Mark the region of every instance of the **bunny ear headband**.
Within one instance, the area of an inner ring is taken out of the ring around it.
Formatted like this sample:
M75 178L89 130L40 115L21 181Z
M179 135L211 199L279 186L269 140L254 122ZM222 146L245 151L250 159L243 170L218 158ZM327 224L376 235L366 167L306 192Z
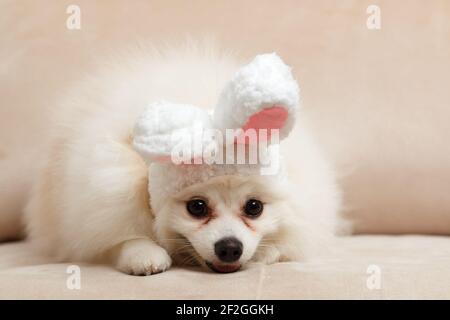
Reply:
M261 161L250 164L217 163L211 161L211 157L231 145L234 149L236 144L259 145L266 140L265 156L270 161L279 155L273 138L285 139L292 129L299 104L299 88L289 69L276 53L258 55L252 61L240 69L226 85L222 92L212 115L195 106L176 104L165 101L161 101L150 104L136 122L134 133L133 146L143 157L149 165L149 190L152 197L152 206L154 206L153 199L161 199L190 185L205 181L211 177L230 174L261 175L264 167ZM227 137L231 129L235 133L234 140L224 142L215 135L205 134L205 131L218 133L222 137ZM176 158L180 150L184 150L182 160ZM255 133L256 139L250 139L250 133ZM274 177L282 176L278 169Z

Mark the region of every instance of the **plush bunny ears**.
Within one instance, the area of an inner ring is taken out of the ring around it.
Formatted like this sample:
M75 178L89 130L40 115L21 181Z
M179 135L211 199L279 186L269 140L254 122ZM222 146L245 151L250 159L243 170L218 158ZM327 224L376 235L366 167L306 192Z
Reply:
M258 133L264 128L270 137L271 129L279 129L279 139L285 138L291 130L294 124L297 109L299 105L299 91L297 83L292 76L290 68L274 53L259 55L250 63L238 70L234 77L227 83L220 96L212 118L202 109L188 105L183 105L162 101L149 105L138 119L135 127L133 144L136 150L149 162L158 162L170 159L173 149L181 144L189 144L191 148L191 158L202 157L205 150L215 150L219 147L214 139L210 136L201 134L204 129L220 129L224 134L227 129L242 129L242 133L252 129ZM190 144L195 139L201 143Z
M223 90L213 116L215 127L222 130L229 129L254 129L258 131L262 129L280 129L280 139L284 139L292 129L299 104L299 92L298 85L291 74L291 70L276 53L259 55L250 63L239 70Z

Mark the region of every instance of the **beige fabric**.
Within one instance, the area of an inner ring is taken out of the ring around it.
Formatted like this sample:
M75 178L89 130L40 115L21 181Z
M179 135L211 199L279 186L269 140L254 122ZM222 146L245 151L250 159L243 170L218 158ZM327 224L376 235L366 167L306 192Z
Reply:
M9 243L0 246L0 298L91 299L251 299L439 299L450 299L450 239L444 237L422 236L354 236L338 240L342 250L331 257L325 257L306 263L281 263L269 266L255 265L246 270L231 274L215 274L195 269L190 270L174 268L164 273L147 277L127 276L109 267L81 264L81 290L69 290L65 284L69 275L65 272L69 264L47 264L44 258L35 257L26 243ZM368 278L367 269L370 265L379 266L381 273L381 289L369 290L366 284Z

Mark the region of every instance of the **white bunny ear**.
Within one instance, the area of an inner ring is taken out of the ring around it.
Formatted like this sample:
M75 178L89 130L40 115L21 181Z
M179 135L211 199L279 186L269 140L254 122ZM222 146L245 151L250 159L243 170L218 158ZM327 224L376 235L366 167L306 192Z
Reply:
M189 105L176 104L164 101L159 101L148 106L137 120L134 130L133 146L144 158L148 163L155 162L167 162L173 160L174 150L182 150L188 152L182 156L189 159L202 158L202 153L204 148L208 149L213 141L206 141L203 135L203 129L211 127L211 120L209 115L202 109ZM181 162L173 161L178 164Z
M259 55L251 62L240 69L222 91L218 104L214 112L214 126L222 130L229 129L258 130L266 128L269 134L272 129L279 129L279 136L281 140L288 135L294 125L296 113L299 106L299 90L298 85L292 75L291 70L280 58L276 53Z

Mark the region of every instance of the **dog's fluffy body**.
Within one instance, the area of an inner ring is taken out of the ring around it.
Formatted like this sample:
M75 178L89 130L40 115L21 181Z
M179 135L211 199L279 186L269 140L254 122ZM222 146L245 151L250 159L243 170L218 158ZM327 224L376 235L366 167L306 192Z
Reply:
M95 77L89 77L71 89L68 95L55 106L55 123L52 143L43 161L42 169L37 177L27 209L26 222L30 238L38 248L62 261L109 261L122 271L133 274L149 274L166 270L174 260L181 263L194 261L201 263L213 259L211 245L221 235L232 230L238 232L246 248L241 259L243 264L250 261L273 262L305 259L330 246L330 240L336 230L340 199L331 169L309 135L301 119L289 138L282 145L287 163L287 174L291 181L274 183L264 177L221 176L188 188L167 201L167 206L154 213L149 207L148 180L148 167L140 156L132 147L132 132L136 119L149 102L162 99L210 108L214 106L221 89L239 66L230 56L216 54L214 50L187 49L167 50L163 54L152 49L139 54L129 53L117 59L119 63L104 63ZM219 217L204 227L184 213L183 201L203 193L216 207ZM264 198L267 203L260 219L248 222L239 220L236 215L243 197L250 195Z

